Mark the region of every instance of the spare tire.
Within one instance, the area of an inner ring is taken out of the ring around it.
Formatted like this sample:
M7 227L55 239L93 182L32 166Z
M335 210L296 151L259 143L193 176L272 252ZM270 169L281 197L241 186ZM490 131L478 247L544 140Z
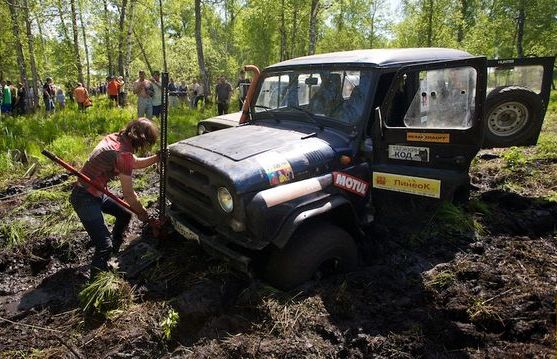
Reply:
M536 143L542 123L543 104L539 95L532 91L526 88L515 86L496 87L486 98L485 109L485 122L486 128L483 148L496 147L504 147L526 145L532 145Z

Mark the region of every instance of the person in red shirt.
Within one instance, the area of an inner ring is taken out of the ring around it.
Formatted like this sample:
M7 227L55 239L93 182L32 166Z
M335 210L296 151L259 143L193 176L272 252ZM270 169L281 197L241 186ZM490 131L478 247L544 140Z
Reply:
M107 91L109 98L113 103L114 106L118 106L118 97L120 89L121 84L120 83L114 76L111 76L110 80L107 85Z
M153 123L144 117L137 120L131 121L124 129L117 133L109 134L98 144L83 167L81 172L102 188L106 188L108 181L116 177L120 180L124 199L135 211L142 222L150 221L147 211L139 201L132 185L132 173L134 169L145 168L159 162L159 156L155 155L143 158L138 158L133 154L139 151L147 150L157 141L158 132ZM113 253L118 252L123 240L123 235L131 219L131 214L118 205L114 201L92 186L79 180L74 187L70 197L70 202L91 239L96 249L91 263L90 278L93 279L98 272L108 270L108 261ZM111 234L106 226L102 212L114 216L116 220Z

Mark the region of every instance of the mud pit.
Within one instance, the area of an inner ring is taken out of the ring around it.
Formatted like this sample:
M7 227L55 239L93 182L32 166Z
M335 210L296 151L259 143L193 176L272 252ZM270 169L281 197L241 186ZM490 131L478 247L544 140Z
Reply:
M472 175L476 188L471 197L490 207L490 214L479 218L485 227L481 236L457 235L448 237L436 236L416 241L408 233L380 230L371 233L373 253L367 265L356 272L311 283L289 293L279 292L257 280L252 280L231 270L221 261L210 258L194 244L175 236L156 247L161 256L155 263L128 280L135 289L134 305L111 321L88 317L82 313L77 299L92 252L85 232L75 232L70 240L62 238L34 238L17 250L3 250L0 258L0 357L20 357L33 354L39 357L121 358L186 357L218 358L271 357L322 357L365 358L373 356L395 358L431 357L555 357L555 290L557 283L557 239L555 235L557 203L531 198L498 189L500 177L482 168L482 160ZM170 307L180 312L180 322L170 341L163 340L160 323ZM0 215L11 214L6 220L13 221L24 215L9 212L21 203L21 199L0 202ZM127 249L142 239L140 224L134 221L127 242ZM141 195L157 193L152 187ZM33 184L22 183L22 191Z

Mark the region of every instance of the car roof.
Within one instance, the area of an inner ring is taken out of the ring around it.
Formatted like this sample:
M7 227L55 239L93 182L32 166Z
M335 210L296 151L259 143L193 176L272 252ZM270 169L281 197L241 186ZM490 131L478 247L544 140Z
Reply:
M375 67L394 67L403 64L407 64L434 61L449 60L457 60L475 57L464 51L446 48L406 48L394 49L390 49L372 49L345 51L314 55L301 57L284 61L267 67L267 69L272 69L284 67L310 65L352 64L363 65L369 65Z

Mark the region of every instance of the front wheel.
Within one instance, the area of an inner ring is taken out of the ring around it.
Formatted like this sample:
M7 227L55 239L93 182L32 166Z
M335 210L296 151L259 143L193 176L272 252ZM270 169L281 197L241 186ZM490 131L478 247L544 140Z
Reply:
M347 232L337 226L324 223L316 223L300 228L283 249L277 250L271 254L265 269L265 277L268 282L278 288L286 290L293 288L313 278L317 278L335 273L347 272L354 269L358 263L358 251L353 239Z

